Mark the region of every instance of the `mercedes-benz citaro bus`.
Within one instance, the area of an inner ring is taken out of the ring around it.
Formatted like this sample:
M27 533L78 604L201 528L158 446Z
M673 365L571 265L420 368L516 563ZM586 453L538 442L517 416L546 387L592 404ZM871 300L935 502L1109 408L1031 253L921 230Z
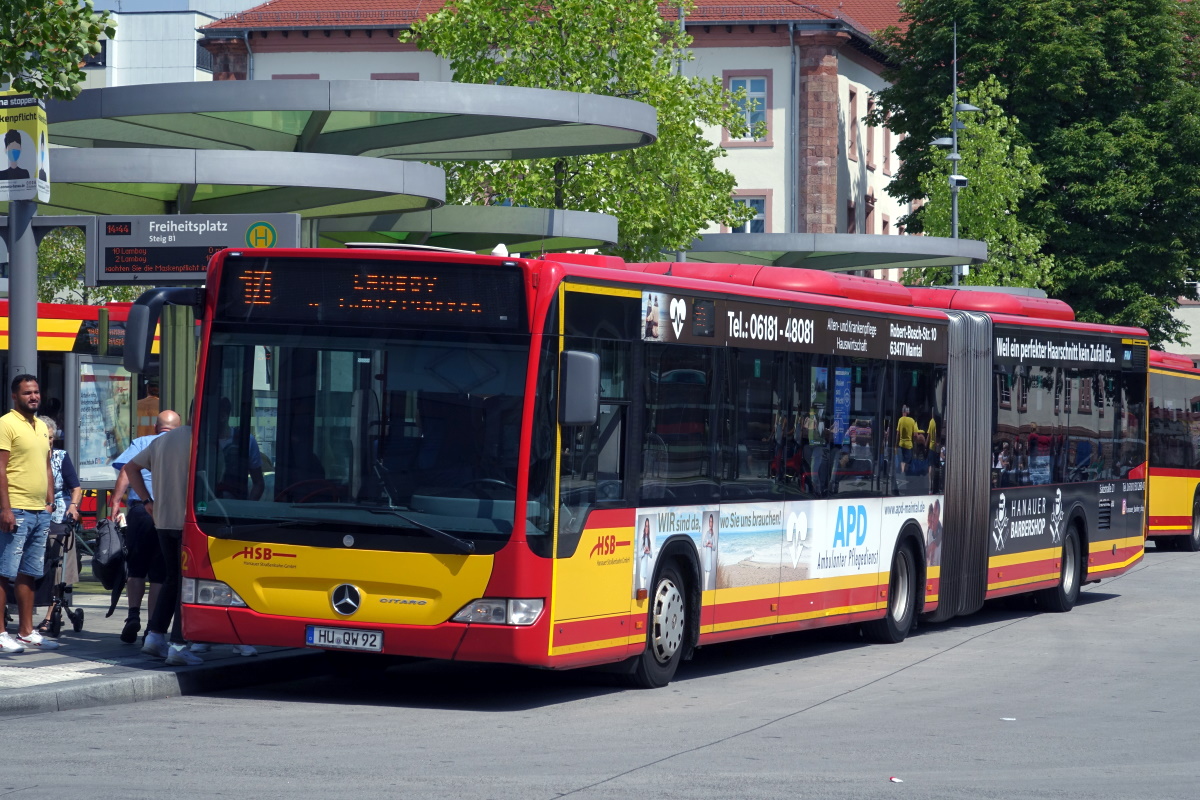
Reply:
M1187 356L1152 350L1150 354L1149 437L1148 537L1161 549L1181 548L1192 552L1200 551L1200 447L1200 372Z
M210 263L207 289L153 289L131 311L130 338L144 341L163 303L194 303L202 323L191 484L184 540L183 620L188 639L566 668L606 665L646 688L665 685L700 645L829 625L856 624L875 641L903 641L919 615L933 622L976 611L990 597L1029 592L1047 609L1068 611L1085 583L1122 573L1141 557L1143 542L1147 351L1145 331L1078 323L1064 303L996 292L916 291L891 282L800 269L684 263L631 264L610 256L562 254L529 259L428 250L223 250ZM145 349L130 347L130 369Z

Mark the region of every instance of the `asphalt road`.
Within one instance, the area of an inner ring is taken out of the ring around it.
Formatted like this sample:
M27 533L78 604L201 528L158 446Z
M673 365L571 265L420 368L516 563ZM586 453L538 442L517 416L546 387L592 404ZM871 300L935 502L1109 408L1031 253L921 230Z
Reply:
M597 675L422 662L393 667L376 678L322 678L237 692L13 719L0 737L0 797L218 797L578 798L1088 798L1194 798L1200 794L1200 555L1150 549L1141 564L1125 577L1086 588L1080 605L1068 615L1044 614L1017 607L995 607L956 623L924 627L901 646L864 645L846 633L805 634L704 648L663 691L625 691Z

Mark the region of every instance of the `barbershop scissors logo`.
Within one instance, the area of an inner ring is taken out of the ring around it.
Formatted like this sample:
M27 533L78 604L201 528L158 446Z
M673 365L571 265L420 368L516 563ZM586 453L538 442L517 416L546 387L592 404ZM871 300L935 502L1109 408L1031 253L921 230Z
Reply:
M993 525L992 535L997 552L1003 551L1005 544L1005 538L1009 523L1005 510L1005 495L1001 493L999 499L999 506L996 519Z
M673 298L670 303L670 318L672 322L672 328L677 339L680 335L686 318L686 301L680 298Z

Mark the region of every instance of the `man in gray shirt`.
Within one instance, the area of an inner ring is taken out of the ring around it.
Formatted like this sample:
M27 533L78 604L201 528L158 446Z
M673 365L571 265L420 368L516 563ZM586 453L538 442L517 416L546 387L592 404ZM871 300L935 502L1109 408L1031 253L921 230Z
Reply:
M202 663L202 659L189 651L182 635L180 605L182 528L184 524L188 490L188 476L192 443L192 427L185 425L161 435L126 463L122 471L130 486L143 500L144 508L153 519L166 568L166 574L148 625L143 652L165 658L168 665L193 665ZM143 469L150 470L153 492L146 485L141 473ZM167 637L168 629L170 633L169 647Z

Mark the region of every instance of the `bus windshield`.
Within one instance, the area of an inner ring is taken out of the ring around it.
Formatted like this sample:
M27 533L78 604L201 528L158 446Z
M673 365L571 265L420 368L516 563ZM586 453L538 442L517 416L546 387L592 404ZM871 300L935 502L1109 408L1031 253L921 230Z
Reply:
M356 530L411 540L411 546L393 544L387 549L423 549L445 552L443 533L468 541L505 542L513 527L521 413L529 348L528 334L329 328L321 331L293 326L218 323L212 331L202 392L194 497L196 518L207 535L251 540L280 535L283 530L303 530L310 541L320 544L322 531L340 544L343 533Z

